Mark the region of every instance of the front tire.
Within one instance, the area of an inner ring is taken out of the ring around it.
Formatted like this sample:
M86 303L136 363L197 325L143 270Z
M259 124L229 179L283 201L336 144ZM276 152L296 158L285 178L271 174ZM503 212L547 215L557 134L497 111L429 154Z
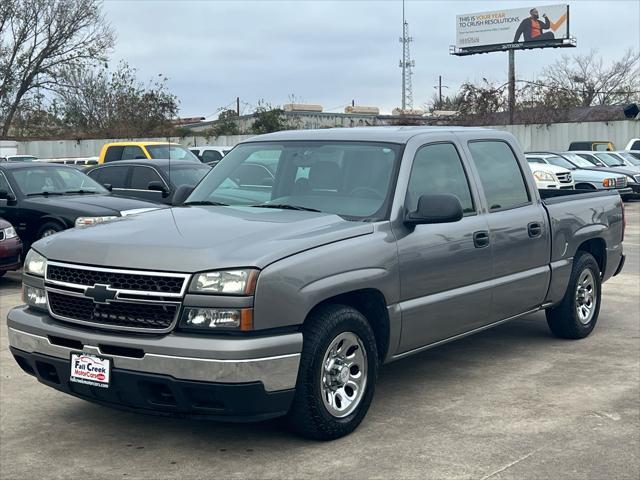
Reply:
M44 238L64 230L63 226L56 222L46 222L41 228L38 234L38 239Z
M546 311L547 323L553 334L560 338L573 339L579 339L587 337L595 327L599 315L601 300L601 275L597 260L589 253L580 251L574 258L573 268L565 296L559 305Z
M342 305L328 305L313 313L303 326L303 347L294 400L287 418L288 426L301 436L321 440L333 440L347 435L357 428L369 409L374 393L379 361L375 336L365 317L356 309Z

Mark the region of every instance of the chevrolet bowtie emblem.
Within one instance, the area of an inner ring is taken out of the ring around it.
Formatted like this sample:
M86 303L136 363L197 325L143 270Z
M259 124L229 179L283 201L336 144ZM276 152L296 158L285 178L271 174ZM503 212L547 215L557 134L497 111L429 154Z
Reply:
M117 290L110 289L108 285L100 284L96 284L92 287L90 287L85 290L85 296L93 299L94 303L106 304L115 299L117 294Z

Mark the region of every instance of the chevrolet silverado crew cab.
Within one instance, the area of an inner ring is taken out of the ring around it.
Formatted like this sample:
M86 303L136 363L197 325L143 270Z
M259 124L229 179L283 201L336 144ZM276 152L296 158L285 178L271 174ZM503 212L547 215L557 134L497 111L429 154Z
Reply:
M585 338L595 328L601 304L601 284L623 268L624 212L617 191L585 192L559 189L538 191L525 158L511 134L479 128L390 127L281 132L254 137L236 146L196 187L179 206L60 233L36 242L24 261L24 304L8 314L9 346L20 367L45 385L92 402L133 411L230 420L263 419L285 415L292 429L311 438L334 439L354 431L369 409L381 365L543 309L552 332L561 338ZM253 175L236 174L248 165L263 166Z

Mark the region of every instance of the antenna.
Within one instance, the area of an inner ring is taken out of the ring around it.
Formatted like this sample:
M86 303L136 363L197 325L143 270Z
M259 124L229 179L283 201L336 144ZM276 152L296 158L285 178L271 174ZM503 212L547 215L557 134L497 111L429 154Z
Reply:
M402 5L403 29L403 35L400 39L402 46L403 53L399 65L402 69L402 98L401 107L404 112L407 108L412 109L413 107L412 76L412 69L415 65L415 61L411 60L410 49L410 44L413 40L413 38L409 36L409 30L408 23L405 18L405 1L403 0Z

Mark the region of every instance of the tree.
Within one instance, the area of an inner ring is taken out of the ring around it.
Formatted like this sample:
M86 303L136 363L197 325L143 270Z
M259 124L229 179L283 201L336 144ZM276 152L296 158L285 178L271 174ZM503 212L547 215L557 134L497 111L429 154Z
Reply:
M219 115L217 120L214 124L212 128L212 132L214 136L218 137L224 135L239 135L239 127L237 121L238 115L236 111L227 109L228 110L222 110Z
M564 108L571 106L613 105L629 102L640 95L640 52L628 49L621 58L606 64L601 56L594 50L585 55L565 56L544 69L538 81L534 82L541 106L553 108Z
M40 90L54 90L63 86L61 76L63 69L81 69L105 59L106 54L114 42L114 32L101 13L101 0L2 0L0 8L0 111L1 135L7 136L17 111L23 103Z
M170 121L178 115L178 104L176 96L169 92L166 83L167 79L161 75L146 85L137 78L136 70L122 61L114 71L105 66L92 70L67 68L60 74L66 87L58 92L56 97L57 109L66 128L76 133L95 135L104 135L112 137L133 137L164 133L171 128Z
M254 113L255 119L251 129L253 133L260 134L274 132L287 129L288 128L286 120L284 116L284 111L279 108L275 108L261 100L258 105Z

